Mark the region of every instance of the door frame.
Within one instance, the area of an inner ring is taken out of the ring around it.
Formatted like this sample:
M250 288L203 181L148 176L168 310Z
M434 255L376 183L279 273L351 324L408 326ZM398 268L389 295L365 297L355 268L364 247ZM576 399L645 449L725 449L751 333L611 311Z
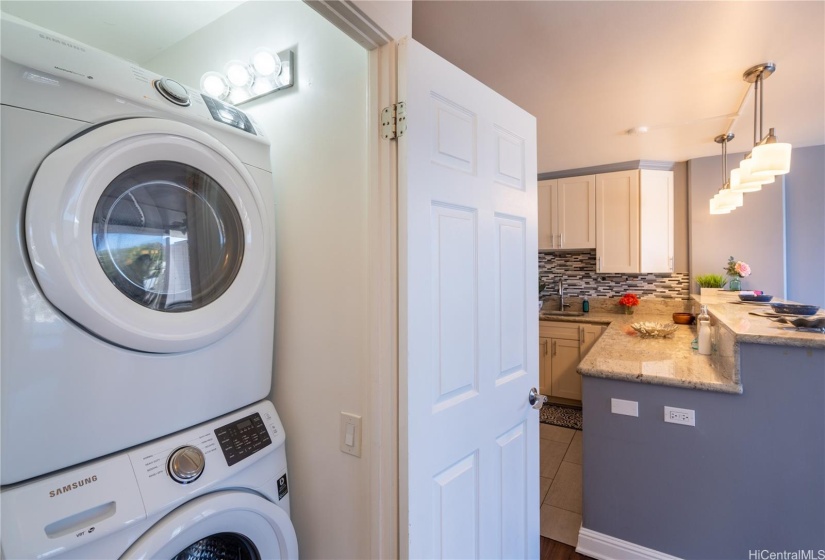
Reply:
M369 367L365 380L365 396L368 418L364 425L362 437L369 442L370 553L372 558L399 558L401 554L400 532L399 443L400 439L399 410L398 205L397 143L381 137L380 116L382 109L397 102L397 50L396 41L411 33L412 0L394 0L391 11L378 5L386 2L365 2L357 0L304 0L305 3L368 51L368 162L369 192L367 201L369 266L368 274L369 300ZM406 21L405 10L409 13L410 20Z

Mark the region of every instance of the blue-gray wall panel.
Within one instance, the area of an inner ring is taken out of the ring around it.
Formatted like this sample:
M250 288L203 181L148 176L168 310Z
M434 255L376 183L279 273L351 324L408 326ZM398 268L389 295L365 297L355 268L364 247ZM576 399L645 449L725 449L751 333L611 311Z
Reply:
M743 344L741 358L744 395L731 395L587 377L583 379L584 424L583 525L589 529L683 558L748 558L748 550L825 550L825 350ZM663 423L664 405L696 410L696 428ZM610 414L610 397L639 401L639 418Z

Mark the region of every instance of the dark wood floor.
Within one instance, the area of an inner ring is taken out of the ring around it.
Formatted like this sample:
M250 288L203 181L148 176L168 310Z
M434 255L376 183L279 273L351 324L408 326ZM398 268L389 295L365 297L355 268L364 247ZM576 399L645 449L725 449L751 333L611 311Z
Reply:
M574 547L542 536L540 546L540 560L594 560L591 558L577 553Z

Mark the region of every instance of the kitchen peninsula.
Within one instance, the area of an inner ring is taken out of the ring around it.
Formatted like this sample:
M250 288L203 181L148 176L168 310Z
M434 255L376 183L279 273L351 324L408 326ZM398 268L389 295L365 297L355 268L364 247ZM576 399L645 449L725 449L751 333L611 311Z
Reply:
M631 316L617 315L578 367L582 380L584 424L583 481L583 524L579 540L580 551L593 553L606 542L622 542L680 558L748 558L750 550L786 551L825 550L825 333L798 331L748 313L762 309L726 300L694 297L694 304L707 303L713 324L715 350L711 356L701 356L689 347L696 328L681 325L672 339L639 339L628 325L636 320L670 321L670 313L648 313ZM695 410L695 427L664 422L664 406ZM611 414L611 398L638 402L638 417Z

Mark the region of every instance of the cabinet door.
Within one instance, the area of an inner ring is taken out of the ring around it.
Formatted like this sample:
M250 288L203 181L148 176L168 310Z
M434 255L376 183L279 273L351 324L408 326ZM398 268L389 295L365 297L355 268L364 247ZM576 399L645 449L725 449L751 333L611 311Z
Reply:
M583 359L604 331L605 327L600 325L586 324L582 324L580 327L580 353L581 359Z
M557 180L549 180L537 182L538 212L538 250L545 250L555 248L555 241L557 234L557 223L555 215L555 203Z
M596 175L596 198L597 272L639 273L639 170L633 170Z
M589 175L558 180L556 201L558 226L558 247L567 249L596 248L595 204L596 180L596 175Z
M581 379L576 369L580 360L580 344L578 340L552 339L550 343L551 363L551 395L568 399L581 400Z
M640 272L644 273L649 272L673 272L674 219L673 194L673 171L645 170L640 170Z
M551 342L549 338L545 338L541 337L539 343L539 393L545 395L551 395L550 357L550 348Z

